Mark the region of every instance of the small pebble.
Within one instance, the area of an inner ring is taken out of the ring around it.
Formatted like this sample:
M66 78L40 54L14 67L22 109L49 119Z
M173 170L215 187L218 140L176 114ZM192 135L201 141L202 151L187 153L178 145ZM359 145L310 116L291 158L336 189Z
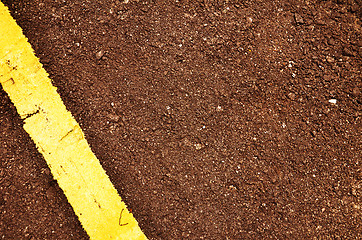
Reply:
M303 18L301 17L302 16L296 13L294 16L295 18L296 23L299 24L303 24L304 22Z
M360 89L357 87L355 87L352 92L355 96L358 96L360 93Z
M289 93L288 96L291 100L295 100L296 96L294 93Z
M326 58L327 62L332 63L334 62L334 58L330 56L327 56Z
M331 103L333 104L336 104L337 102L337 100L335 99L331 99L327 101Z
M99 60L102 58L105 53L105 51L104 50L100 50L100 51L96 53L96 59Z
M107 116L109 120L113 121L114 122L118 122L120 118L118 115L112 114L108 114Z
M198 143L194 145L196 149L196 150L200 150L203 146L199 143Z

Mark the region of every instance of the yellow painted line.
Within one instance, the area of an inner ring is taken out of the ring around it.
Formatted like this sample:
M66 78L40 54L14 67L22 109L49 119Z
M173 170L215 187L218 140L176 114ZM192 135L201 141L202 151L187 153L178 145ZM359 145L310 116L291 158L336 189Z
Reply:
M33 140L45 159L59 185L63 190L69 202L72 206L82 225L91 239L105 240L110 239L128 239L140 240L147 239L139 227L137 222L129 211L109 179L96 157L92 152L78 124L67 110L46 72L34 54L31 46L27 41L26 37L22 34L22 30L11 16L7 8L0 1L0 82L14 104L19 114L24 121L24 128Z

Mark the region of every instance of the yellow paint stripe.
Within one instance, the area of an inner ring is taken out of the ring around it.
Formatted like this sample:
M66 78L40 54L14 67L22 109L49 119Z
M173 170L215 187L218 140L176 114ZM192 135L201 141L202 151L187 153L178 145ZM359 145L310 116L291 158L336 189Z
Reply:
M31 47L21 30L9 13L8 9L0 1L0 82L14 104L19 114L24 120L24 127L44 157L52 172L73 208L81 223L91 239L133 239L138 240L147 239L139 227L137 222L129 211L109 179L96 157L92 152L78 124L67 110L46 72L39 61L35 56Z

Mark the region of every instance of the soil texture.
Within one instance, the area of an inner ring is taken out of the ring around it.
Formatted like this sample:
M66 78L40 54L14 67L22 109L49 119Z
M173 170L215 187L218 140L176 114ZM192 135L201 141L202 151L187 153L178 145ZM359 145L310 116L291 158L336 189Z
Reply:
M362 239L361 109L362 9L360 0L311 1L307 0L269 0L141 1L37 0L31 1L3 0L31 43L66 105L81 126L91 147L122 197L131 210L149 239ZM44 160L22 127L22 123L5 92L0 88L0 239L88 239L59 186L53 179Z

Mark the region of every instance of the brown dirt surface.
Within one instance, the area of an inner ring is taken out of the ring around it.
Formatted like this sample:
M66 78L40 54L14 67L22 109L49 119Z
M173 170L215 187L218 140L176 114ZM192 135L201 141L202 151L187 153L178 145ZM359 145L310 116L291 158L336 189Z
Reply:
M4 0L31 43L66 105L80 124L93 150L120 194L130 208L149 239L362 239L361 110L362 9L360 0L313 1L289 0L201 1L126 1L52 0L16 1ZM22 123L6 94L0 89L0 239L88 239L62 192L52 178L44 160L22 128Z

